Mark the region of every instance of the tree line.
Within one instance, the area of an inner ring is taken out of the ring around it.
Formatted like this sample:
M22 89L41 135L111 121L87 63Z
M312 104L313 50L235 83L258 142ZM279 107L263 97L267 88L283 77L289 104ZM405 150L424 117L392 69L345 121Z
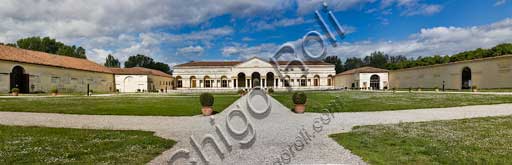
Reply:
M420 56L416 58L408 58L402 55L392 56L379 51L374 52L364 58L354 57L347 58L343 64L342 60L337 56L329 56L324 59L324 61L335 65L336 74L341 72L365 66L369 66L379 68L391 70L410 68L414 67L448 63L460 61L477 59L512 54L512 43L504 43L489 49L485 49L479 48L471 51L467 51L459 53L452 55L446 55L444 56L438 55L423 57Z
M0 43L0 45L5 45L19 48L24 49L37 51L49 53L54 54L79 58L87 59L86 54L86 50L82 47L78 46L78 47L74 45L70 46L49 37L45 37L43 38L36 36L37 37L32 37L24 38L17 40L16 43L11 43L3 44L5 43Z
M159 70L163 72L168 73L170 74L171 72L169 65L161 62L154 61L154 59L145 55L137 54L138 55L130 56L128 59L124 64L125 69L126 68L137 67L142 67L152 69ZM120 63L118 59L117 59L113 56L109 54L106 59L106 61L104 65L108 67L113 67L120 68Z

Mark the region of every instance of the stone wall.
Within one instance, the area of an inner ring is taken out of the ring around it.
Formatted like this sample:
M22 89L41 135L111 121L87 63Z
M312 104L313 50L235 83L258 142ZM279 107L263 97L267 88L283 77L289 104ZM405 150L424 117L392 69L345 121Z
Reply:
M90 89L96 92L109 92L114 91L115 88L113 83L114 79L113 74L107 73L102 73L57 67L32 64L7 61L0 61L0 93L6 93L10 91L10 74L15 66L21 66L29 76L29 90L31 93L36 92L48 92L53 88L57 88L61 92L81 92L85 93L87 90L87 84L90 84Z
M479 88L512 88L512 55L506 55L508 56L503 56L480 59L443 64L421 67L390 71L389 76L389 80L391 88L432 88L437 87L442 88L444 80L446 89L462 89L462 72L465 67L468 67L471 71L471 86L475 86Z

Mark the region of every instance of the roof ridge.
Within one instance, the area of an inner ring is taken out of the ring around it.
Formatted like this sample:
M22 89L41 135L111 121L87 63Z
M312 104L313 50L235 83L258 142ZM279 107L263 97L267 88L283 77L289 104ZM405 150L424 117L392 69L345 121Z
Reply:
M87 59L84 59L67 56L54 54L43 52L25 49L3 45L0 45L0 60L12 61L26 63L58 67L88 71L107 73L111 73L111 70L104 66L94 62Z

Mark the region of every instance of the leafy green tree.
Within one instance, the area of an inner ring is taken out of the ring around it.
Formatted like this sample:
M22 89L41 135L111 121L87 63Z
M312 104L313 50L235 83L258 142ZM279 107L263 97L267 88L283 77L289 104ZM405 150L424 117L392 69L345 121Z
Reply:
M110 54L109 54L106 59L106 63L105 61L104 66L108 67L119 68L120 68L120 64L119 60L115 58L115 57Z
M352 58L347 58L345 62L344 66L346 70L349 70L357 68L364 66L364 64L362 60L360 59L362 58L354 57L350 57Z
M126 68L137 67L141 67L158 70L162 71L166 73L170 73L170 68L167 64L159 62L155 62L152 58L144 55L138 54L134 56L130 56L126 62L125 61L125 66Z
M17 40L16 44L18 48L20 48L24 49L44 52L54 54L67 56L86 59L86 51L84 48L80 47L66 45L61 42L56 41L56 40L49 37L43 37L45 38L37 37L27 37L29 38L25 38Z
M335 69L336 73L340 73L344 71L344 67L342 62L340 58L337 57L339 56L329 56L324 59L324 62L330 63L335 65Z
M377 51L372 53L371 52L370 56L366 56L364 59L364 65L366 66L370 66L378 68L385 68L389 60L389 56L384 54L383 52Z

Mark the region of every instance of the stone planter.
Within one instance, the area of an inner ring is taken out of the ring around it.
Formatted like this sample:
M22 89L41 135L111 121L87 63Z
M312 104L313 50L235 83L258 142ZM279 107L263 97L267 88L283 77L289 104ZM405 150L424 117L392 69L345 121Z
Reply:
M14 96L18 96L20 94L17 92L12 92L11 95Z
M202 107L202 110L201 108L203 116L208 116L212 115L213 111L213 108L212 107L204 106L206 107Z
M304 104L295 104L294 112L295 111L297 113L304 113L305 112L305 108L306 108Z

